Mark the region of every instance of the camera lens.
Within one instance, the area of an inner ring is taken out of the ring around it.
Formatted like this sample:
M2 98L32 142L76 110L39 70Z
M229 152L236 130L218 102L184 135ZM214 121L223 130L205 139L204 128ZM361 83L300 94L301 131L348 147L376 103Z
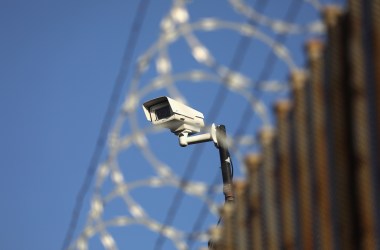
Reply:
M166 107L159 108L155 110L155 112L157 120L158 120L170 117L171 115L171 111L170 106L164 106Z

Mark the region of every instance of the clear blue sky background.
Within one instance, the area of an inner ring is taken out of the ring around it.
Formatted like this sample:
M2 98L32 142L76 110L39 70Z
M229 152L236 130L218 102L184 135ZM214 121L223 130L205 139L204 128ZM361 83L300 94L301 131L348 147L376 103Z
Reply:
M0 0L0 193L0 250L60 249L67 228L77 193L84 178L89 159L93 150L110 94L118 72L127 38L139 1L104 0L92 0L55 2L46 0ZM139 55L155 41L159 33L159 20L167 12L171 1L153 1L149 7L135 55ZM217 0L207 1L203 4L195 0L191 8L191 15L193 19L214 15L228 19L244 22L245 18L234 13L226 2ZM204 37L206 44L213 46L223 64L228 65L240 35L228 36L218 32L215 37ZM168 141L168 150L162 153L162 159L169 158L172 165L186 165L190 153L182 154L185 150L178 147L176 139L168 133L162 133L160 139ZM197 108L207 114L218 88L208 93L198 93L197 87L184 86L181 90ZM140 229L125 245L132 249L151 249L155 236ZM251 72L253 78L258 75L265 51L253 50L242 71ZM189 56L189 52L179 47L173 49L177 64L177 70L191 68L194 63ZM289 44L299 65L303 65L301 43L307 36L303 36ZM281 18L284 7L290 1L283 1L268 8L268 14ZM225 114L241 109L237 96L232 96L224 107ZM297 21L301 22L317 18L309 5ZM220 116L216 122L224 122L231 131L238 126L226 116ZM206 155L215 154L208 164L218 165L217 152L210 146ZM129 166L144 164L137 156L128 159ZM88 209L88 198L80 220L79 231L85 220ZM272 79L286 79L285 70L279 69ZM147 191L142 194L147 200L154 200L155 196ZM162 221L167 207L163 206L158 219ZM141 113L141 124L147 126ZM184 208L184 216L192 210ZM225 39L224 43L216 42L218 38ZM94 242L93 249L99 249ZM142 242L147 245L140 248ZM134 168L135 173L140 168ZM151 97L159 94L152 93ZM126 87L122 95L126 94Z

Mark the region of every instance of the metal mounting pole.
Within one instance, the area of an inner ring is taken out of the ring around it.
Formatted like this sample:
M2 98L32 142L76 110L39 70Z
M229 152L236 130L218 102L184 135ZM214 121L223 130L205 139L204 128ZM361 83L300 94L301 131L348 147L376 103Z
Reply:
M232 182L231 163L230 155L228 151L227 139L226 134L226 130L224 125L220 125L215 127L216 129L216 145L219 151L220 160L221 164L222 177L223 181L223 191L225 198L225 203L230 203L231 205L234 201L234 195ZM208 243L208 247L210 250L214 249L214 243L211 238Z
M219 150L220 159L223 182L223 191L225 198L225 202L233 202L234 200L234 196L232 183L231 164L230 153L229 155L226 137L226 130L224 125L220 125L216 127L217 146Z

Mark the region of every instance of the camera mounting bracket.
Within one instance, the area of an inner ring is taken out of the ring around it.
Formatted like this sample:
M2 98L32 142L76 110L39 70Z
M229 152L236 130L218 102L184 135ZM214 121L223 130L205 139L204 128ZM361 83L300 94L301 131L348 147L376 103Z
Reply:
M178 134L179 142L180 146L185 147L189 145L194 144L211 141L213 141L216 147L218 147L218 142L216 132L216 128L215 124L212 124L211 128L209 133L201 134L200 135L188 136L191 131L184 130Z

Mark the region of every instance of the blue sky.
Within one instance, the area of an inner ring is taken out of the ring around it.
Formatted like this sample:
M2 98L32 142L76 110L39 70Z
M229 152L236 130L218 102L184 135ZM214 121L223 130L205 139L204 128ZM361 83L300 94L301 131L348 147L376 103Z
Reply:
M0 0L0 164L0 249L59 249L66 232L77 193L85 175L112 89L119 70L126 42L139 1L108 1L94 0L54 2L45 0ZM231 134L236 128L245 104L237 94L231 94L226 100L221 113L214 121L207 120L207 113L214 102L219 86L213 83L202 84L179 83L179 90L193 106L205 114L207 122L225 123ZM181 177L195 147L180 148L175 137L166 130L156 135L146 136L154 151ZM151 1L135 52L133 61L158 39L160 19L169 11L171 1ZM199 32L199 37L223 65L228 66L240 36L230 31ZM232 10L231 6L225 1L210 0L205 2L193 1L189 5L190 19L196 21L203 17L213 16L243 23L247 19ZM159 222L163 220L175 190L155 190L143 188L132 194ZM133 227L120 230L110 229L116 239L120 239L120 250L127 246L131 249L151 249L157 235L141 227ZM121 155L119 164L123 167L126 180L138 179L150 174L149 165L137 147L132 147ZM257 41L253 41L240 71L254 80L258 76L268 49ZM173 60L173 71L180 72L195 68L205 70L191 56L191 52L184 42L178 41L169 48L170 55ZM218 170L218 155L212 144L206 146L193 179L209 182ZM178 215L178 227L188 228L193 219L194 209L201 206L188 197ZM302 49L303 40L316 35L308 34L291 38L287 44L291 50L298 66L303 66ZM284 1L279 4L269 4L265 13L269 16L283 19L283 8L291 1ZM306 3L297 22L304 23L317 18L315 10ZM269 79L285 80L288 74L281 62ZM76 235L83 229L89 207L89 196L87 196ZM107 216L125 212L125 207L117 203L107 208ZM157 74L154 64L141 79L140 87ZM137 110L140 127L150 126L144 119L142 110ZM150 93L139 102L167 93L163 90ZM260 122L255 120L250 123L249 133L255 134ZM102 249L97 238L90 242L91 249ZM121 95L127 96L131 73ZM263 25L262 30L273 37L273 32ZM127 124L122 133L129 134L129 129ZM275 97L265 95L267 103ZM171 242L163 249L172 249ZM217 219L210 217L208 221L214 223ZM156 199L161 196L166 196L161 200ZM216 168L211 170L204 166Z

